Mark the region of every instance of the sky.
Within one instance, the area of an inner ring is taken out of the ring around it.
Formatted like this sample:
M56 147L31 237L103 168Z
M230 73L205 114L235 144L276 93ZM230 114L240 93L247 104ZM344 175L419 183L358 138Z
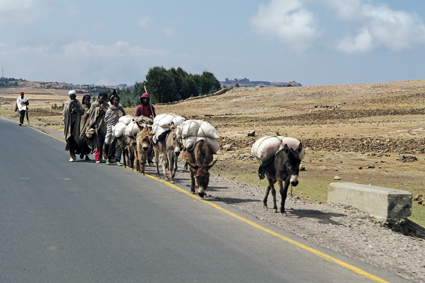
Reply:
M205 71L212 72L218 80L247 78L253 81L287 82L296 81L305 86L368 83L425 79L425 0L266 0L262 1L246 0L182 0L178 1L112 0L73 1L69 0L0 0L0 65L3 69L4 77L40 81L103 85L132 84L143 81L150 68L160 65L167 69L180 67L188 73L201 74Z

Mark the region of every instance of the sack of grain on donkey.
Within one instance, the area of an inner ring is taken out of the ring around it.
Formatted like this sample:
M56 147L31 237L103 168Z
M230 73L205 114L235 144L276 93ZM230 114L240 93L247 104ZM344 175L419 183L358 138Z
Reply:
M126 127L124 132L125 136L132 137L136 135L140 130L136 123L132 120Z
M115 137L121 137L124 133L126 129L127 125L123 122L119 121L116 125L112 127L112 130Z
M127 125L132 121L133 117L130 115L124 115L126 116L122 116L119 118L119 122L121 122L125 124L126 125Z
M251 149L251 154L255 157L260 161L266 161L273 157L275 154L277 152L284 147L285 143L289 147L293 149L297 149L300 143L300 141L294 138L290 137L284 137L280 136L274 137L267 136L259 139L254 143ZM303 159L305 153L303 149L299 155L301 160Z
M155 134L153 137L153 142L156 143L160 135L169 130L169 127L172 123L176 127L182 124L185 120L185 118L184 118L179 115L171 113L162 113L164 114L157 115L154 119L153 123L152 130Z
M216 153L219 149L219 146L217 140L219 137L217 134L217 130L209 123L205 121L199 120L187 120L181 125L177 127L177 138L182 140L183 146L188 149L191 149L198 141L202 140L206 140Z

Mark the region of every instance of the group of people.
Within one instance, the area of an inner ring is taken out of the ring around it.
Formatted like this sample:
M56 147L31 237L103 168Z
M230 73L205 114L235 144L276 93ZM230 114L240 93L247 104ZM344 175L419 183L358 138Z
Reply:
M117 142L117 138L113 134L112 127L116 125L121 115L127 115L120 102L120 98L115 90L110 94L109 99L106 92L100 92L97 101L91 103L91 99L90 95L84 95L81 103L76 97L76 91L72 90L68 92L69 98L64 104L63 111L64 133L66 144L65 150L69 151L71 163L76 160L76 154L80 154L80 159L90 160L88 155L94 153L95 163L101 163L102 157L106 159L106 164L116 163L116 165L121 166L121 149ZM150 97L148 93L144 93L140 98L141 103L136 110L135 116L142 116L154 118L156 115L154 106L150 102Z

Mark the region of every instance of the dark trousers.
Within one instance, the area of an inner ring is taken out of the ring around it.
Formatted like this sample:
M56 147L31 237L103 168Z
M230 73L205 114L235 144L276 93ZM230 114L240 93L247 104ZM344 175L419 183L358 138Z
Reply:
M20 124L23 124L24 122L25 114L26 110L21 110L20 112L19 110L20 120Z
M114 158L115 160L115 155L117 143L117 139L114 139L114 140L111 145L104 144L104 156L105 158L110 160L111 162Z

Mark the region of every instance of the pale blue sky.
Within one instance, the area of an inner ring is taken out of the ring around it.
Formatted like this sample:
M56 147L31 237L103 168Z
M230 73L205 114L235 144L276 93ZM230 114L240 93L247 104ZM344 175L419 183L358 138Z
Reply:
M82 1L58 0L0 0L0 67L4 67L4 76L39 81L54 81L81 84L133 84L144 80L149 68L156 66L182 68L191 74L200 74L204 71L212 72L220 80L246 77L251 80L284 81L296 81L306 85L317 85L380 82L425 79L425 0L276 0L192 1L188 0L172 1L100 0Z

